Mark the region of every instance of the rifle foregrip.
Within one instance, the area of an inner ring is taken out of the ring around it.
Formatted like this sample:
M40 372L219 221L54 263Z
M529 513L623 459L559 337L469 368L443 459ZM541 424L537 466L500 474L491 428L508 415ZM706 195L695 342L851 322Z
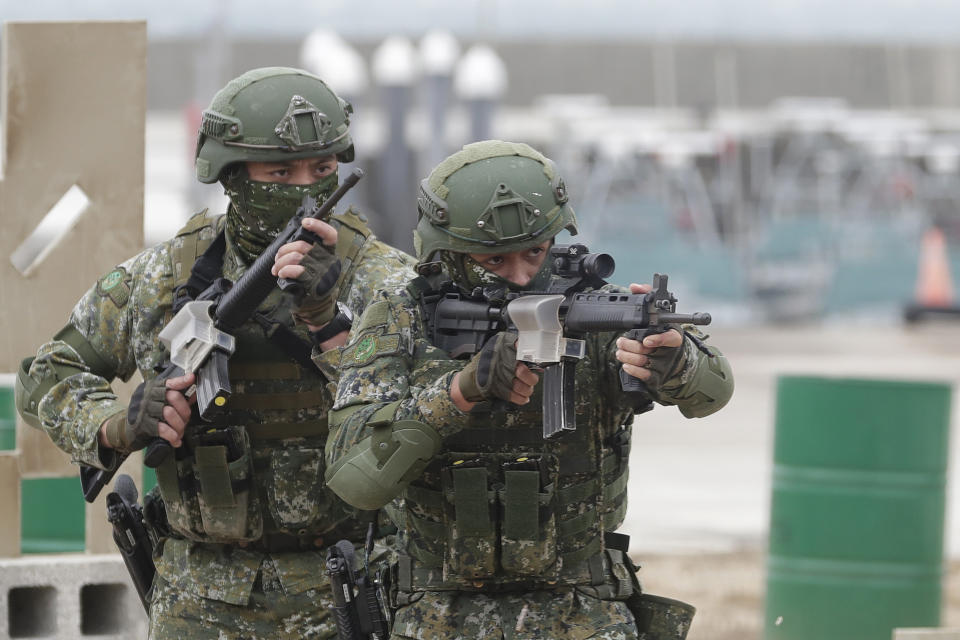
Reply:
M645 382L629 374L621 367L619 371L621 390L626 393L635 394L645 394L649 395L649 390ZM669 328L662 325L658 325L640 329L633 329L627 332L623 337L641 342L646 336L666 332Z

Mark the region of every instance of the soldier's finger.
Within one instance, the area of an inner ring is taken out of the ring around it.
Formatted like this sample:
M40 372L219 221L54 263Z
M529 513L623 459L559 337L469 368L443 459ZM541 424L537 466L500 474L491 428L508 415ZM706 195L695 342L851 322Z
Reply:
M301 240L282 245L277 251L274 257L275 260L288 254L295 253L303 255L309 252L312 248L314 244Z
M291 279L295 279L301 276L305 272L305 268L298 264L294 265L288 265L278 269L274 275L282 278Z
M528 368L525 364L518 362L514 373L516 379L524 383L532 389L536 385L539 380L539 376Z
M513 387L510 395L525 398L532 396L533 390L534 388L520 381L515 379Z
M650 379L651 373L648 369L629 364L622 364L623 370L630 375L641 380L645 380Z
M643 341L643 346L650 348L655 348L663 346L670 347L679 347L683 341L683 337L676 329L672 329L663 333L646 336Z
M292 265L299 265L303 258L304 253L296 251L292 251L282 255L278 254L271 268L271 273L277 276L284 267Z
M336 229L331 225L321 220L313 218L304 218L302 222L302 226L321 237L323 244L327 246L332 246L336 244L338 235Z
M519 405L524 405L530 402L530 397L521 395L515 392L511 392L510 395L509 401L514 404Z
M186 426L186 420L174 408L169 405L165 405L162 410L163 422L176 431L177 433L182 435Z
M179 448L182 444L182 440L181 435L164 422L159 422L159 437L167 441L175 448Z
M639 341L623 337L619 337L616 344L619 350L640 354L649 353L650 349L645 348L643 344Z
M168 378L165 382L166 389L178 390L182 391L187 389L195 383L195 376L192 372L180 376Z
M629 285L631 293L636 294L643 293L647 293L652 290L652 286L649 284L642 284L632 283Z
M184 422L188 422L191 415L191 409L188 400L181 391L168 390L166 394L166 404L173 408L175 412L183 418Z
M623 364L629 364L638 367L643 367L648 363L649 359L646 355L620 350L616 351L616 359Z

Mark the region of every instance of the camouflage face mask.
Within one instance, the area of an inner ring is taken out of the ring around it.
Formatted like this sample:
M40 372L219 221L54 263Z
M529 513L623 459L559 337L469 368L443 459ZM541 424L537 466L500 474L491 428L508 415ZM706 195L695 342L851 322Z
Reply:
M304 196L308 194L317 199L318 204L326 200L336 188L339 174L335 171L319 181L308 185L287 185L279 183L252 181L244 173L236 174L224 181L225 191L231 202L227 215L226 227L228 240L234 243L246 262L253 262L284 228L300 206Z
M466 292L470 292L477 288L497 288L515 292L526 291L538 291L545 290L551 276L551 261L548 254L538 271L528 283L522 286L514 283L486 269L467 254L442 251L440 255L440 260L451 279Z

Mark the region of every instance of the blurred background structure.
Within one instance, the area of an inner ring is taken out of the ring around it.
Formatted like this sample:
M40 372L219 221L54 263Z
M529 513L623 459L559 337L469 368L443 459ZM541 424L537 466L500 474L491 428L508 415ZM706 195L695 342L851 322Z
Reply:
M711 311L713 340L731 357L739 388L727 409L703 421L688 421L664 408L637 421L628 531L654 592L693 600L701 610L690 639L759 638L763 627L762 558L769 524L776 379L787 373L960 383L960 325L955 325L954 283L960 278L960 5L952 0L684 0L503 0L322 2L232 0L147 2L108 0L79 3L0 0L2 20L147 20L144 244L170 237L193 212L208 206L221 211L227 202L216 186L199 185L192 175L193 149L201 111L224 82L255 66L285 65L313 70L352 103L357 162L370 175L347 198L369 216L377 236L410 251L417 182L438 160L469 141L491 137L528 142L559 162L582 226L578 240L617 258L616 282L648 281L654 271L668 274L683 311ZM960 558L960 507L954 437L951 446L945 546L948 558ZM947 590L945 621L960 625L960 598ZM932 308L945 323L904 323L906 308L914 321Z
M26 4L2 0L3 19L148 19L148 157L146 192L146 242L168 236L195 208L224 205L222 197L192 180L189 167L199 113L223 82L256 65L293 65L314 70L354 103L358 161L371 175L350 201L365 208L382 238L409 249L413 186L438 158L472 140L492 136L529 142L561 162L584 225L583 239L620 259L619 273L643 277L654 268L670 273L687 302L711 305L719 322L835 320L875 323L899 321L903 304L913 298L922 234L936 224L951 245L960 239L955 178L960 160L960 28L960 8L947 0L760 2L586 0L504 2L420 0L401 4L380 0L307 4L284 0L264 9L253 0L176 1L160 5L112 0L66 6L52 1ZM641 235L646 241L642 252L621 243ZM952 268L960 267L958 251L946 251Z

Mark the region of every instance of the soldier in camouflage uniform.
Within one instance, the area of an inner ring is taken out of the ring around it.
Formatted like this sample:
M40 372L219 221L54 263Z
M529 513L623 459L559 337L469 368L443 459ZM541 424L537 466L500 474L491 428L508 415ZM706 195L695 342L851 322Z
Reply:
M325 487L323 453L332 398L327 377L309 359L313 344L324 350L345 343L351 314L361 314L376 288L400 284L412 278L413 258L374 239L362 216L352 211L304 224L323 238L323 245L287 246L286 275L296 277L316 295L298 305L289 293L274 290L251 319L234 333L238 345L229 365L233 393L227 414L214 422L230 435L232 446L209 446L198 431L185 428L191 412L182 392L193 382L193 374L156 385L156 368L169 356L157 338L178 304L199 294L204 274L193 266L203 261L214 266L214 276L236 280L286 225L307 193L322 201L336 189L338 161L351 162L355 153L348 129L351 108L315 76L295 69L264 67L241 75L219 92L204 115L197 145L196 174L201 183L221 182L231 201L226 215L196 214L174 238L139 253L101 278L76 305L66 327L21 366L18 384L18 407L27 422L42 429L78 463L108 469L158 435L177 448L157 469L158 486L169 521L169 534L155 554L157 570L150 608L150 638L329 638L335 635L325 563L325 548L343 538L362 541L366 522ZM139 370L145 381L134 392L129 408L119 403L109 384L115 378L128 379Z
M576 223L562 180L552 162L525 144L488 141L469 145L437 166L421 186L416 243L421 276L402 288L382 291L365 311L340 356L340 377L327 446L327 486L352 505L368 510L385 506L401 531L393 574L394 638L581 638L676 640L684 638L693 612L689 605L640 593L624 535L615 533L625 515L631 425L637 406L619 391L619 368L645 381L655 402L677 406L686 417L704 417L722 408L732 394L733 380L727 360L690 325L634 341L608 332L587 337L587 354L576 369L576 429L545 441L542 435L541 386L537 374L516 360L516 333L495 332L465 354L447 353L436 346L440 329L432 323L436 303L443 295L501 295L506 291L543 290L551 275L547 253L555 235L565 228L576 233ZM634 293L650 291L649 285L630 285Z

